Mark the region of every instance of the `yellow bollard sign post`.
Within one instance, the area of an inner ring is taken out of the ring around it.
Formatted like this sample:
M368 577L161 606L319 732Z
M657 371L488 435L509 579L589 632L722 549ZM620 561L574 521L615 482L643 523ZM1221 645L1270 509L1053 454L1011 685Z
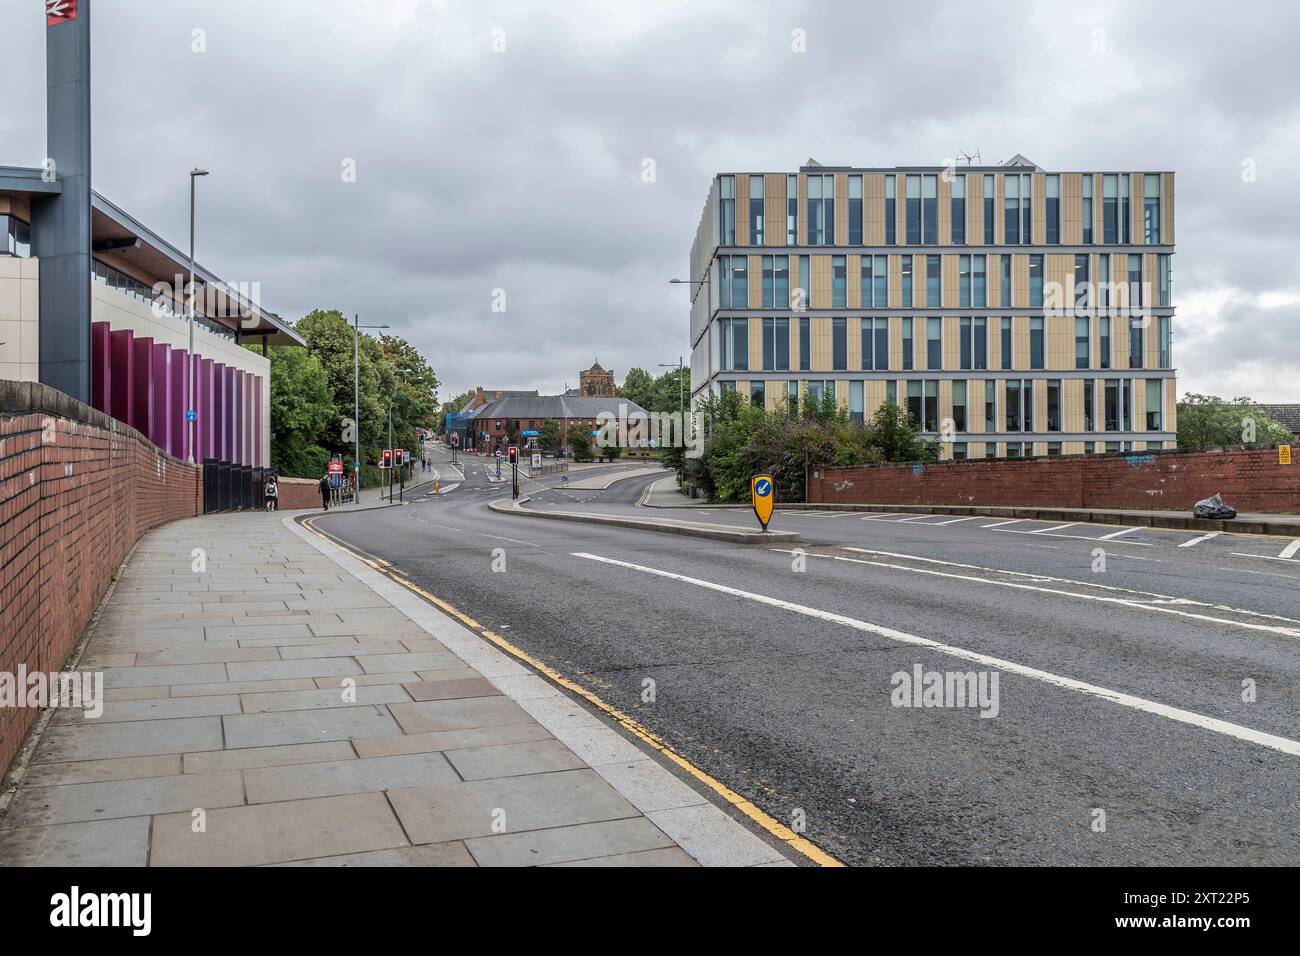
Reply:
M760 523L762 530L766 531L773 513L775 491L773 477L767 474L754 476L751 481L751 493L753 510Z

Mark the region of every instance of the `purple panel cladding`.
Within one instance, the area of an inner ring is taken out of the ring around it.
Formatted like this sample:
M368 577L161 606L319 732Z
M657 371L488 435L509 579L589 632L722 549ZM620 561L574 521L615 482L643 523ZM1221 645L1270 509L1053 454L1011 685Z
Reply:
M152 356L153 352L153 339L149 337L135 338L133 345L134 357L134 369L131 384L131 418L129 423L139 431L147 436L152 434L153 409L155 400Z
M92 384L91 393L92 397L91 404L96 409L111 415L111 386L112 378L111 345L111 333L107 322L94 322L92 326L92 365L91 372ZM129 375L127 386L129 390Z
M245 430L244 416L245 412L244 391L244 383L245 373L241 370L235 369L233 379L234 383L233 392L234 401L232 413L233 431L232 439L233 445L233 462L240 464L247 464L243 447Z
M226 366L222 363L213 361L211 389L213 399L212 412L212 442L211 457L221 460L226 460L224 453L225 405L225 376Z
M268 463L264 458L263 435L264 424L263 419L262 378L256 375L252 377L253 415L252 443L253 447L253 462L256 467L265 467Z
M174 347L170 356L172 383L171 406L171 434L173 454L188 461L187 431L189 425L185 420L185 413L187 405L187 364L188 354L187 350Z
M170 355L172 346L162 343L155 343L152 352L152 360L154 381L152 390L153 398L149 437L156 444L170 454L175 454L171 443L172 433L172 380Z
M213 360L200 357L199 364L199 431L201 452L204 458L213 457Z
M223 419L223 431L222 435L223 451L222 459L234 462L234 394L235 368L227 366L224 370Z
M133 372L134 354L133 342L134 336L132 330L115 330L110 332L110 360L113 367L119 370L121 374L112 378L111 386L109 415L131 425L131 384Z

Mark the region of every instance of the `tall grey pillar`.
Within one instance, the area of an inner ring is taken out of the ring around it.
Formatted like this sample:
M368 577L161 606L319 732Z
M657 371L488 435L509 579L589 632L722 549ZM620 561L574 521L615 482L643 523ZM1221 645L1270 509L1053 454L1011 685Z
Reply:
M40 258L39 311L39 380L89 405L91 398L91 49L90 0L46 0L47 120L47 169L51 161L62 191L33 201L33 254Z

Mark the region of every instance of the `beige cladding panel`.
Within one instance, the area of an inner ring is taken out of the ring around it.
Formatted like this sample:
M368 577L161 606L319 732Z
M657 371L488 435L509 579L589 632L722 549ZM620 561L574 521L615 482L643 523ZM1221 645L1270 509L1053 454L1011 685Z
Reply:
M1025 254L1014 254L1012 258L1012 297L1009 304L1013 307L1028 307L1029 256Z
M999 245L1004 244L1005 232L1004 222L1005 218L1005 176L998 173L995 177L995 188L996 196L994 206L994 217L995 221L994 236L994 244Z
M1040 244L1045 242L1046 206L1046 173L1033 173L1031 177L1032 189L1032 233L1031 242Z
M1013 357L1014 369L1029 369L1029 340L1028 317L1024 316L1015 316L1013 320Z
M869 421L884 403L885 395L885 380L867 380L864 384L864 419Z
M906 213L905 190L906 179L904 175L899 174L895 176L896 182L895 195L896 199L895 206L896 238L900 244L904 243L906 236Z
M1003 306L1001 287L1001 265L1000 256L996 254L989 254L986 258L986 275L988 303L989 307L995 308Z
M835 174L834 179L834 243L838 246L848 245L848 174Z
M1062 427L1065 432L1082 432L1084 423L1083 408L1083 392L1084 380L1076 379L1065 379L1062 383Z
M762 300L762 255L748 255L747 260L748 278L748 308L761 308Z
M785 222L786 218L786 176L782 174L765 174L764 179L765 192L764 209L765 222L764 241L765 246L782 246L786 244Z
M858 318L847 318L846 323L846 361L848 370L858 370L862 369L861 358L861 327L863 320Z
M848 308L856 309L861 307L861 255L857 254L846 255L846 269L847 273L846 286L846 300Z
M811 372L832 372L832 318L825 316L814 316L811 321Z
M1082 243L1082 173L1065 173L1060 176L1061 187L1061 242L1067 245L1078 245Z
M943 321L943 337L942 341L943 351L943 368L947 370L954 370L960 367L960 318L956 316L944 316Z
M1045 330L1047 354L1047 368L1053 370L1068 370L1074 368L1073 349L1073 316L1048 316L1045 320Z
M749 360L749 370L756 371L763 369L763 321L760 317L749 318L748 326Z
M884 174L864 174L864 229L863 242L869 246L880 246L884 244Z
M1172 246L1175 242L1174 187L1174 173L1162 173L1162 180L1162 243Z
M988 365L990 370L1000 370L1001 352L1001 317L989 316L986 325L987 331Z
M849 389L847 380L836 380L835 387L837 404L842 408L847 408L848 404L848 391Z
M918 308L939 307L937 303L931 306L927 304L927 286L928 264L927 257L923 255L914 255L912 259L913 280L912 287L913 291L911 303L903 303Z
M940 380L938 388L938 419L942 430L944 420L953 418L952 384L951 380Z
M797 370L801 368L801 361L799 327L800 319L797 317L792 317L789 323L790 365L791 370Z
M735 238L737 246L744 246L749 244L748 174L735 174Z
M901 256L897 254L889 254L888 259L888 308L901 308L901 289L902 285L901 278L901 271L902 267ZM915 286L915 277L912 278Z
M938 217L937 236L938 244L942 246L951 245L952 223L951 215L952 205L951 197L952 193L951 181L945 175L939 175L937 186L937 205Z
M889 368L893 370L901 370L903 363L903 350L902 319L898 317L890 317L888 321L889 335Z
M1163 426L1163 430L1167 432L1177 432L1177 400L1176 396L1177 388L1176 379L1165 379L1164 387L1165 411Z
M1130 369L1129 356L1129 323L1127 317L1118 316L1112 318L1111 330L1112 338L1112 345L1114 352L1114 369Z
M833 298L832 291L832 257L828 255L812 255L811 260L811 281L812 285L810 306L814 309L828 309L832 307Z
M942 307L948 308L957 307L960 300L959 291L960 271L960 255L943 255L941 261L942 283Z

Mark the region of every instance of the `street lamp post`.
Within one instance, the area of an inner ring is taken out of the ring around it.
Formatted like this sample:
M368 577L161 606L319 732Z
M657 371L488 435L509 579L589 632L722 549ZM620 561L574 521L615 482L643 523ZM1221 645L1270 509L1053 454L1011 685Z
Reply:
M359 326L359 316L354 313L354 465L353 471L356 484L354 495L354 505L359 505L360 483L360 446L359 435L360 431L359 410L359 332L361 328L372 329L388 329L388 324ZM389 448L391 448L391 423Z
M668 368L674 368L678 369L679 387L679 415L683 416L683 430L684 426L684 357L680 355L678 363L659 363L659 367Z
M189 414L194 408L194 381L195 377L194 344L195 301L195 232L196 178L209 176L209 171L197 168L190 170L190 240L188 329L186 427L185 431L187 448L186 459L191 465L195 463L195 444L196 417Z

